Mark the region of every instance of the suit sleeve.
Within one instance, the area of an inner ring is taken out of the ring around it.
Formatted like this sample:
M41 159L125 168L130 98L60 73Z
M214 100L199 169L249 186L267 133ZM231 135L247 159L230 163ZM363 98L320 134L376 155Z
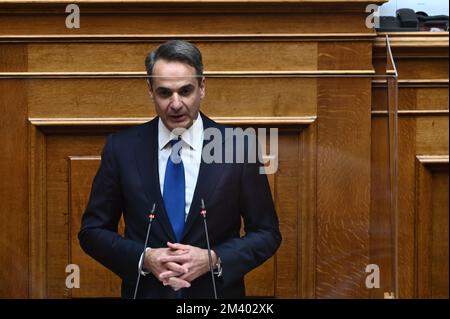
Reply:
M274 254L278 248L281 242L281 234L279 230L279 224L266 174L259 174L260 163L247 163L243 166L241 178L241 190L239 202L244 223L245 236L239 238L235 238L213 248L216 253L221 259L223 267L223 274L222 283L224 287L243 278L245 274L260 265Z
M137 266L143 249L142 245L130 240L124 238L118 234L118 225L123 209L123 200L122 191L120 185L120 174L118 165L115 159L113 136L111 134L108 138L102 153L101 165L94 179L89 200L85 211L82 218L81 227L78 237L82 248L86 253L126 281L135 281L137 276Z

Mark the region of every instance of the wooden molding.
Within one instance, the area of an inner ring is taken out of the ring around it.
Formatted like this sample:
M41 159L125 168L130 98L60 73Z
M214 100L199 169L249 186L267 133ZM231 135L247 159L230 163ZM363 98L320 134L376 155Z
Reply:
M350 1L334 0L219 0L173 0L169 1L159 0L132 0L128 1L118 0L76 0L69 2L62 0L48 0L44 1L38 0L2 0L0 3L0 13L7 12L35 14L46 13L56 13L62 14L66 5L70 3L78 4L85 13L122 14L139 12L152 13L180 12L189 13L221 12L317 12L318 9L345 12L363 12L368 4L376 4L381 5L388 0L354 0Z
M424 87L428 88L433 87L433 88L438 87L448 87L449 85L449 79L408 79L406 80L398 80L398 86L399 88L404 87ZM372 82L373 86L378 87L385 87L386 85L386 81L385 79L375 78Z
M253 78L258 77L269 78L280 77L284 78L291 77L308 77L312 78L327 77L370 77L374 76L375 72L374 70L316 70L304 71L300 70L298 71L205 71L204 74L206 78ZM56 79L79 78L148 78L147 72L0 72L0 79Z
M39 127L83 126L129 126L142 124L153 119L151 118L28 118L29 122L33 125ZM212 117L212 119L222 124L237 125L263 125L286 126L309 125L315 122L318 116L311 115L313 116L293 117L216 117Z
M375 48L386 48L386 42L385 38L387 34L389 37L391 48L449 48L449 32L398 32L396 33L379 33L377 38L375 38L374 43Z
M233 41L237 42L256 41L335 41L373 41L377 34L359 33L323 33L283 34L278 34L184 34L177 35L177 38L193 41L212 42ZM123 43L142 42L146 43L157 42L163 42L173 38L173 35L151 35L133 34L129 35L123 34L88 34L84 35L0 35L0 42L22 42L31 43L40 42L59 43L88 42L99 43L104 42L109 43L113 42L118 43Z
M45 298L47 293L46 290L47 247L46 200L46 178L44 177L46 174L46 151L45 138L44 134L35 127L29 125L29 161L28 165L29 173L29 209L30 213L29 224L29 230L30 234L29 239L29 267L30 271L29 278L29 298Z
M396 113L400 116L424 116L428 115L432 116L439 115L449 115L449 110L400 110ZM388 113L387 111L381 110L374 110L370 113L374 116L383 115L387 115Z
M449 162L449 155L418 155L416 157L419 163L423 164L424 165L430 165L437 164L435 165L442 164L448 164Z

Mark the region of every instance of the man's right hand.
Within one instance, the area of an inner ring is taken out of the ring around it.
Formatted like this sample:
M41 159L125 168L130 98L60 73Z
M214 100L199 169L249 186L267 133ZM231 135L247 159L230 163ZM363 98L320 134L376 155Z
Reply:
M188 273L189 270L175 262L161 262L161 259L168 256L181 255L188 253L187 251L181 250L175 250L168 248L153 248L149 250L148 249L145 253L143 269L149 271L165 285L169 285L176 291L182 288L186 288L190 287L190 283L177 277L182 275ZM172 272L171 280L167 280L167 272ZM161 273L166 273L165 279L160 277Z

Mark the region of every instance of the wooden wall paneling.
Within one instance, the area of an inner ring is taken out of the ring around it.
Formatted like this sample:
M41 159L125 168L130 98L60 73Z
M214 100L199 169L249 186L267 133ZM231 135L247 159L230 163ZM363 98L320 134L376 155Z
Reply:
M400 85L398 92L398 106L401 114L406 111L448 111L449 105L449 101L448 86L424 85L416 87L410 86L404 86ZM384 89L380 86L374 86L372 96L373 96L372 109L380 111L386 110L386 101Z
M69 181L70 177L69 160L70 156L90 156L100 154L102 148L105 141L105 134L79 134L65 135L63 130L61 133L46 133L46 150L47 154L46 169L47 214L46 218L47 226L47 298L65 298L70 297L71 291L66 287L65 282L66 276L68 275L65 271L66 267L70 262L70 237L70 196ZM82 278L83 269L80 269Z
M0 212L1 219L0 228L0 258L2 262L0 273L0 298L27 298L29 294L29 284L28 280L29 268L28 262L29 250L29 240L28 227L29 223L28 208L28 135L26 118L27 114L27 81L0 79L0 141L1 146L0 163L0 201L2 205ZM27 50L26 44L0 44L0 72L27 71L27 62L26 58Z
M437 58L438 57L428 58L421 57L401 58L403 57L396 58L396 63L399 76L399 79L448 79L448 55L447 57Z
M100 164L100 156L70 156L69 159L69 188L70 240L69 263L78 265L80 269L80 289L70 289L72 298L103 297L120 297L120 278L83 252L80 246L78 238L78 234L81 224L81 218L87 204L93 179L97 171ZM118 232L123 235L124 233L124 223L122 218Z
M365 269L369 262L370 176L370 150L370 105L371 79L338 78L340 79L318 79L318 132L317 177L317 250L316 296L320 298L335 298L368 297L369 293L365 286Z
M276 263L276 254L270 258L260 266L248 273L245 277L246 294L250 296L267 297L275 297L276 271L275 265ZM275 174L267 174L267 176L273 199L274 199L275 207L277 201L275 196L276 192L275 187L276 187L275 180ZM241 236L245 235L244 224L241 219ZM270 144L269 136L266 136L266 144L267 150L269 150ZM256 130L258 128L252 127ZM242 128L245 129L246 127Z
M318 42L318 53L317 57L319 70L372 70L372 41L363 41L359 42L354 40L346 41L322 42Z
M293 194L298 194L299 186L299 182L298 178L299 172L299 135L285 132L279 132L279 155L278 170L275 179L276 198L277 210L280 224L280 228L283 238L281 246L277 253L276 278L276 296L282 298L297 297L297 291L298 275L297 271L298 263L298 258L297 254L299 242L298 233L299 222L297 213L299 202L299 197Z
M389 174L390 170L389 157L388 132L388 118L387 115L377 116L372 118L371 161L371 200L370 223L370 263L378 266L380 273L380 287L370 289L370 298L383 298L385 293L395 293L395 239L393 218L390 206L390 191L392 188L390 184Z
M268 40L260 40L256 37L229 39L217 36L208 41L202 40L192 41L198 46L202 53L203 61L207 71L265 71L317 70L317 43L306 38L293 40L286 36L273 36ZM110 42L75 42L76 40L68 38L65 43L29 43L29 72L130 72L145 71L144 59L148 53L155 49L163 40L154 40L150 39L137 42L133 39L116 43L117 39L104 37L103 41ZM88 52L89 59L85 58Z
M36 79L30 82L29 93L29 116L33 118L63 118L110 117L114 118L133 117L154 117L154 108L148 95L145 79L121 79L112 77L105 79ZM206 79L206 96L202 104L202 110L207 114L213 116L254 116L314 116L316 112L316 83L314 79L309 79L282 77L255 77L249 76L245 78L222 76L224 77Z
M317 33L373 33L365 24L365 19L367 15L364 11L365 5L361 4L359 12L337 14L333 11L306 12L276 13L276 8L269 9L274 13L262 12L257 14L253 13L190 13L173 9L171 13L148 13L144 12L138 13L105 13L105 8L98 10L103 14L90 14L80 6L80 29L67 29L65 23L66 14L63 7L55 14L36 11L30 14L16 15L0 12L0 26L1 34L16 35L57 35L102 34L146 34L151 33L158 35L233 34L257 34L272 33L276 34L295 33Z
M448 210L449 206L448 193L449 188L448 179L448 156L418 156L416 160L416 210L417 214L416 219L416 251L417 257L416 274L416 285L415 298L444 298L448 299L449 294L448 279L449 268L448 259L448 246L449 242L448 225Z
M317 228L316 217L317 195L316 196L317 186L316 178L317 174L317 124L316 122L303 129L300 136L300 155L299 186L299 195L298 193L299 202L298 213L299 217L298 236L299 240L298 249L298 256L299 260L297 268L298 275L298 287L297 289L299 298L315 298L316 272L316 256Z
M46 214L47 210L46 205L46 152L45 137L44 133L35 126L29 123L28 127L29 135L29 190L30 210L29 208L30 222L29 232L30 240L30 253L29 257L30 271L30 290L29 298L44 298L46 294L47 283L46 279L47 263L47 229Z
M400 117L398 123L398 152L399 156L398 167L398 223L399 227L398 268L399 298L414 298L414 292L414 208L415 188L414 175L415 169L414 165L416 138L416 122L414 117L409 116L407 117Z
M416 155L422 155L430 154L437 155L448 155L449 150L449 120L448 116L443 115L441 116L417 116L416 121L417 128L416 135Z

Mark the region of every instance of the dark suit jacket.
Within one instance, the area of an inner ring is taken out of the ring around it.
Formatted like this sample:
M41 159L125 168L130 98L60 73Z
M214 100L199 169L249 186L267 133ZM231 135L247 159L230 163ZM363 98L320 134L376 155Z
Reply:
M79 238L81 249L122 278L122 298L132 298L138 272L138 262L143 251L148 222L148 212L156 202L156 216L152 226L148 246L153 248L166 247L167 241L176 242L172 228L165 210L160 188L158 166L158 117L147 123L109 136L103 150L101 165L94 179L89 201L83 216ZM221 259L223 267L223 276L216 279L218 298L241 298L245 296L244 275L273 255L281 243L278 221L266 175L259 174L259 164L246 162L229 164L221 163L206 164L202 160L194 194L181 243L206 248L206 239L203 222L200 212L201 199L204 199L207 209L207 220L211 247ZM150 274L141 278L138 298L175 298L176 294L170 287L164 287L157 278ZM193 281L191 287L183 290L183 298L213 298L211 275L207 273ZM213 127L221 131L224 137L225 128L202 114L204 128ZM123 238L117 233L118 223L122 213L125 221L125 233ZM245 226L245 236L240 236L241 216Z

